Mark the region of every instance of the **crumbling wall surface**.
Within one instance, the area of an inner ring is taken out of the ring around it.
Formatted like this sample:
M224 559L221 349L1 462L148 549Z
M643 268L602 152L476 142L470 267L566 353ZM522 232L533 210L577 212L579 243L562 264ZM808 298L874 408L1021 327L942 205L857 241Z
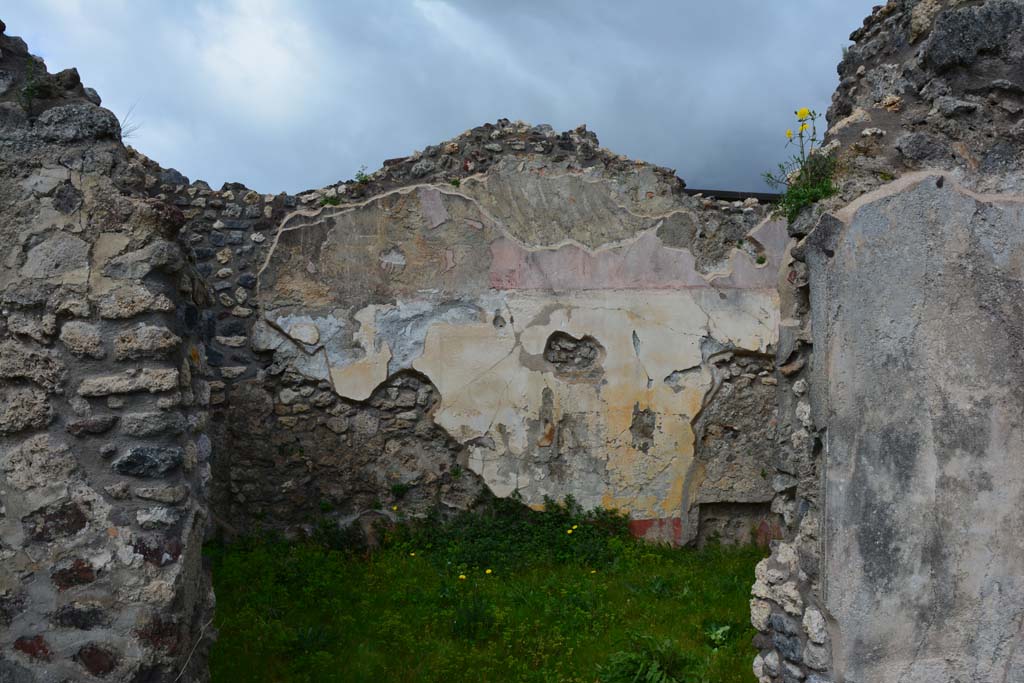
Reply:
M142 197L141 169L121 143L119 123L71 69L51 76L20 39L4 35L0 25L0 412L0 680L16 682L205 680L202 636L211 616L212 597L199 552L206 525L204 491L209 475L210 442L204 434L203 348L190 339L189 322L205 301L205 287L174 242L183 217L174 207Z
M808 283L810 307L801 306L799 373L808 401L794 413L819 443L809 461L822 474L816 496L810 487L798 532L774 548L772 557L759 566L751 617L761 632L755 670L761 681L1024 681L1024 541L1019 531L1024 523L1024 298L1024 156L1021 148L1024 101L1024 2L1009 0L963 3L925 0L888 3L864 22L839 68L841 83L830 110L827 146L840 159L840 194L806 212L790 229L802 241L794 250L794 281Z
M788 237L757 200L731 203L686 195L672 172L611 154L584 128L558 135L546 127L499 121L385 166L372 176L299 196L290 208L277 201L249 221L277 221L260 232L260 243L213 249L226 235L256 228L212 211L190 210L189 238L199 262L210 258L214 279L229 283L237 277L233 264L251 273L242 320L230 305L238 288L216 282L226 308L215 316L213 347L234 359L220 364L226 400L215 408L214 428L234 445L224 467L218 514L236 530L271 523L296 529L322 513L345 522L367 514L387 517L469 507L484 489L534 505L571 495L585 505L615 506L631 513L637 533L677 543L697 540L702 506L720 506L712 517L725 540L768 539L778 528L772 502L773 377L770 352L777 339L777 275ZM706 420L707 459L698 461L694 421L713 399L715 424Z

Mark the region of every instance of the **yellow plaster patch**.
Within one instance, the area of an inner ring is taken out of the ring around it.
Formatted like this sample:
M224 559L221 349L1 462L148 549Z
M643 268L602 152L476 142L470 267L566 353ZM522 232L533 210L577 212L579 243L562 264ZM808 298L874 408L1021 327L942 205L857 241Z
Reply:
M434 420L462 442L474 441L470 449L469 468L482 476L497 495L508 495L517 489L529 505L540 505L544 494L560 498L570 493L585 505L601 504L625 509L638 517L667 517L683 515L685 480L693 464L694 436L691 424L712 384L710 370L701 367L700 340L709 333L719 342L762 353L775 341L778 319L777 294L769 291L733 291L724 299L712 290L623 290L552 295L540 292L507 292L504 313L513 323L501 329L488 322L468 324L437 323L428 328L422 354L412 364L434 382L442 396ZM571 382L558 378L542 357L548 337L557 330L577 338L590 335L606 349L599 382ZM559 476L550 462L537 455L541 447L558 448L540 426L544 389L551 391L551 422L557 426L566 417L582 422L591 442L603 444L584 456L591 461L559 463L569 471ZM652 443L646 452L634 446L631 428L635 410L650 409L657 417ZM665 381L674 371L694 369L677 379L674 388ZM596 476L589 479L574 475L574 466Z

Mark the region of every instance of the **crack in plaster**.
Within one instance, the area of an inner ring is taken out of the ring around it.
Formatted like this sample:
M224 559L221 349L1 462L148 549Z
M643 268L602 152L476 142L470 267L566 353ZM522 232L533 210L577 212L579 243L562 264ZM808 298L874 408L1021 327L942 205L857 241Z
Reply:
M405 196L421 189L429 189L445 196L459 197L469 203L505 238L529 253L556 251L568 247L576 248L591 256L624 248L628 250L649 235L657 236L657 232L668 218L693 212L689 209L680 208L654 214L638 214L620 203L613 206L637 220L657 220L654 226L636 231L633 235L617 240L611 240L593 248L571 237L548 245L533 245L523 241L510 231L505 223L491 214L476 198L453 188L429 183L418 183L383 192L361 201L335 206L325 206L314 209L299 209L286 215L281 221L262 264L257 272L257 298L261 290L262 274L269 265L278 247L281 236L285 233L316 225L316 219L333 218L351 213L391 196ZM767 267L774 260L770 258L765 264L759 264L744 250L735 247L730 250L725 270L706 273L694 272L711 287L715 287L716 281L732 276L735 271L734 260L745 258L754 269ZM763 244L752 235L775 220L769 216L763 219L746 233L745 238L758 245ZM660 248L671 252L693 254L689 248L666 245L659 240ZM487 174L477 174L462 181L475 181L486 187ZM595 185L610 182L603 178L583 181ZM287 225L295 217L310 219L292 226ZM567 174L546 176L553 178L571 175Z

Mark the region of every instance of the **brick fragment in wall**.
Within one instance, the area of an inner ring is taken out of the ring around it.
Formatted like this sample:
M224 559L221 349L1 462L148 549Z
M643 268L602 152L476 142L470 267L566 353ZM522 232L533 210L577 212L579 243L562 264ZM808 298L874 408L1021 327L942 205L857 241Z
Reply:
M51 580L60 592L77 586L86 585L95 581L97 577L96 570L88 560L78 558L68 561L62 562L56 567L51 575Z
M106 677L116 669L120 661L120 656L110 647L100 643L89 643L79 648L74 657L90 674L102 678Z
M65 539L74 535L86 528L88 521L86 514L81 505L73 501L64 501L41 508L22 518L22 524L26 537L37 542L48 542Z

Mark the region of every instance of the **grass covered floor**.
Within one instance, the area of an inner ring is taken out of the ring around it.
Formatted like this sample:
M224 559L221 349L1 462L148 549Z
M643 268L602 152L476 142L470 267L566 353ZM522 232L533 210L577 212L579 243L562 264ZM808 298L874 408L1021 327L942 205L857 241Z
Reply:
M496 501L488 513L464 515L449 523L417 522L389 532L385 547L369 555L347 549L344 540L327 533L301 544L267 540L208 546L216 591L218 640L210 654L213 683L272 681L321 683L333 681L400 682L446 682L558 681L592 683L751 682L752 631L747 614L754 566L764 553L756 548L669 549L638 542L629 536L624 518L610 512L584 512L571 502L538 514L510 501Z

